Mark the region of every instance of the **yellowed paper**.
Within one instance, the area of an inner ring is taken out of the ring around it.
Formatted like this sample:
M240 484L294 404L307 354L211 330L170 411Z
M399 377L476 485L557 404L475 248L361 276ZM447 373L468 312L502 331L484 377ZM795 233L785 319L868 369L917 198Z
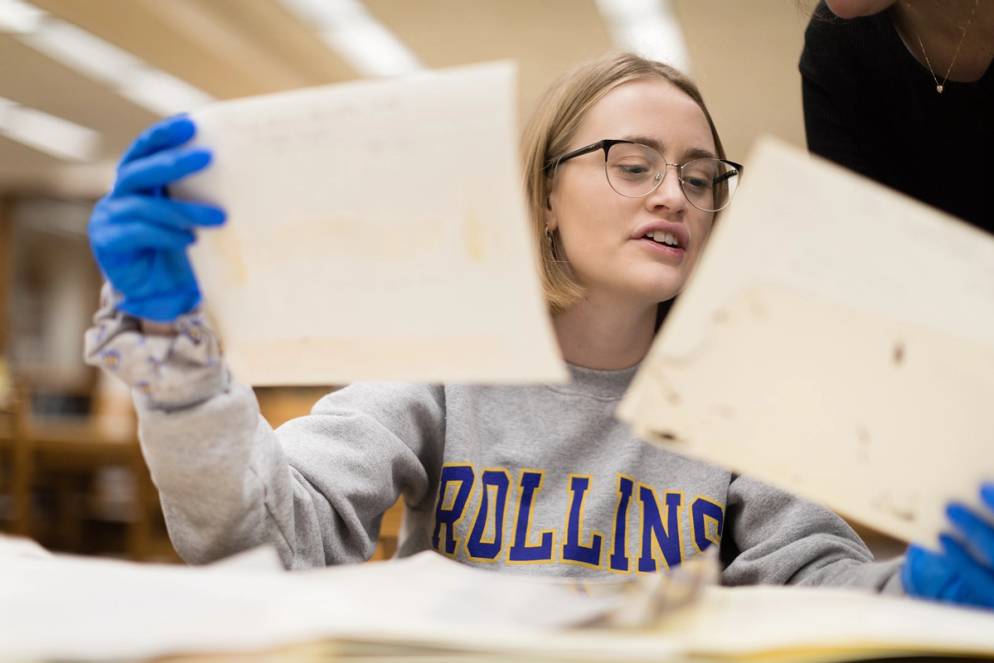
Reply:
M664 621L655 632L657 639L669 638L682 651L704 659L759 661L848 661L896 656L994 656L994 616L989 611L947 606L915 599L882 596L852 589L770 586L711 587L695 607Z
M618 412L641 435L676 451L734 469L825 504L852 518L904 540L932 544L945 523L943 507L951 497L975 504L980 481L994 479L994 305L994 239L962 223L832 166L780 145L765 142L750 161L749 174L729 215L721 220L695 276L679 300Z
M0 568L0 660L127 660L193 653L259 652L311 642L364 642L396 654L411 654L427 648L528 660L679 661L685 660L802 661L847 660L905 652L909 655L994 655L994 616L988 612L840 589L780 587L704 588L681 609L664 612L655 624L638 628L589 627L633 599L638 603L640 593L606 591L597 581L522 577L466 567L430 551L408 559L293 573L272 570L267 554L254 554L222 567L190 568L57 556L41 558L9 554ZM624 588L664 579L661 575L603 581Z
M515 121L515 70L512 64L500 63L425 74L389 81L365 81L221 103L195 113L199 140L216 153L212 167L175 188L177 195L221 204L230 214L225 228L203 232L191 256L204 290L207 309L223 336L227 357L238 379L254 384L329 384L374 379L501 382L566 381L544 303L536 269L538 262L521 191Z

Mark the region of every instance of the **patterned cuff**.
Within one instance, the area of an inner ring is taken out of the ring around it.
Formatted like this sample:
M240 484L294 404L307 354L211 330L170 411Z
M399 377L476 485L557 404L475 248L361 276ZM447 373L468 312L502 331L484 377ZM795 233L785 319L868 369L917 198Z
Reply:
M84 358L87 364L98 366L118 377L144 397L151 408L171 410L195 405L229 389L230 375L224 362L220 341L199 309L180 316L173 324L171 334L150 334L143 331L140 320L117 309L121 296L105 283L101 293L101 305L85 335Z

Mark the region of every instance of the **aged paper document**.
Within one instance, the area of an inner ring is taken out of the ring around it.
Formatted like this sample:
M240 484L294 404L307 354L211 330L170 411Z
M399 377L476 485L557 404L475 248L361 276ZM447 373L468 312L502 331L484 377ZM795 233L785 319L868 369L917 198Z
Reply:
M43 559L12 549L0 538L0 660L132 660L183 654L217 654L220 661L237 652L263 652L310 643L323 643L280 658L291 660L344 660L349 651L394 660L423 660L435 648L452 656L430 660L507 660L676 661L825 661L906 655L994 655L994 613L908 599L884 597L856 590L766 586L727 588L709 584L695 590L692 598L635 625L622 626L603 618L625 612L647 596L682 587L666 584L667 573L598 580L523 577L471 568L429 551L401 560L289 573L271 568L275 552L208 567L162 566L56 555Z
M976 505L980 482L994 477L994 238L957 220L797 150L768 141L752 156L742 188L728 215L720 219L699 268L676 304L618 412L641 435L670 449L748 474L832 507L844 515L905 540L931 544L945 523L943 507L953 497Z
M191 255L205 295L205 306L224 339L227 358L237 378L252 384L329 384L371 379L491 382L559 382L567 380L543 300L537 270L538 262L521 188L515 119L515 70L512 64L500 63L422 74L389 81L363 81L219 103L194 114L199 142L215 151L213 166L170 190L174 195L221 204L229 213L225 228L201 232Z

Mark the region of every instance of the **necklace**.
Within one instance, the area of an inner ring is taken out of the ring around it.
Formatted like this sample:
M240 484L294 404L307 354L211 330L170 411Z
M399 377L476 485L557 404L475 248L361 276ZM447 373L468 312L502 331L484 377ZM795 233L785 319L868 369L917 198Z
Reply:
M965 25L959 29L963 32L962 33L949 66L941 83L939 81L932 66L923 42L917 31L913 27L912 29L917 40L926 63L935 83L937 93L942 94L949 77L951 71L957 60L961 48L975 15L980 0L975 0L974 6L968 19ZM910 9L910 1L907 4Z

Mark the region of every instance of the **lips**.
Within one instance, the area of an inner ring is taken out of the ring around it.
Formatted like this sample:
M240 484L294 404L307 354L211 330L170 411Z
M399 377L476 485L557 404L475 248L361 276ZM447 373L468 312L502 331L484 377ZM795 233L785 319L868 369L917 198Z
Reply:
M680 243L677 237L672 233L659 230L646 235L643 239L651 240L658 243L675 248L680 248Z
M683 248L671 246L666 244L657 242L651 239L641 238L633 240L643 245L645 249L650 251L657 256L669 257L667 258L682 260L686 252Z
M685 251L689 246L690 240L688 232L684 224L662 221L657 221L641 226L630 237L635 240L642 240L655 243L661 246Z

